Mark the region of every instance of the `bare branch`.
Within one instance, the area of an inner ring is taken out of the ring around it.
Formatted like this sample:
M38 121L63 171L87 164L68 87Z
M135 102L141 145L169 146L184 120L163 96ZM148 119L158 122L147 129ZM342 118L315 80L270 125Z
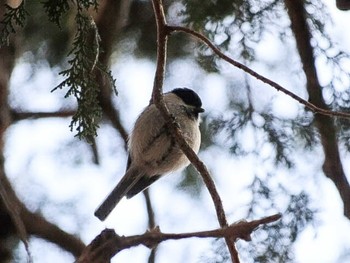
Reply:
M263 76L241 63L227 56L206 37L202 34L188 28L179 26L166 26L170 32L175 32L177 31L186 33L198 39L203 42L211 48L216 55L230 64L244 71L259 80L271 86L277 90L282 92L304 105L310 110L315 113L328 116L334 116L344 118L350 118L350 113L344 112L337 112L326 109L319 107L312 103L302 98L275 82Z
M254 230L261 225L275 222L281 218L280 213L260 219L247 222L243 221L221 228L213 230L177 234L169 233L162 233L158 227L151 230L141 235L129 236L119 236L111 229L105 229L88 245L77 262L80 263L91 263L89 262L100 263L109 262L110 258L125 249L140 245L143 245L149 248L159 245L159 243L169 240L176 240L188 238L225 238L231 240L235 240L239 238L246 240L250 240L250 236Z
M219 223L221 227L225 227L228 225L222 203L221 199L216 189L214 182L211 177L209 172L205 165L187 143L184 138L181 131L177 126L169 112L163 100L162 93L162 89L165 70L167 42L169 31L169 27L167 27L162 2L161 0L153 0L152 2L157 24L157 63L152 97L153 101L162 114L165 119L169 124L171 134L175 139L181 149L187 157L200 173L212 198L216 211ZM239 257L233 241L229 238L225 238L233 262L239 263Z
M77 237L64 231L54 224L49 222L43 217L37 213L33 213L29 211L23 206L21 213L21 218L22 218L28 233L28 234L36 236L53 243L57 245L63 249L73 254L77 259L81 254L85 248L85 244Z
M63 110L52 112L27 112L15 110L12 109L10 112L12 121L18 121L28 119L50 118L62 118L74 116L75 110Z

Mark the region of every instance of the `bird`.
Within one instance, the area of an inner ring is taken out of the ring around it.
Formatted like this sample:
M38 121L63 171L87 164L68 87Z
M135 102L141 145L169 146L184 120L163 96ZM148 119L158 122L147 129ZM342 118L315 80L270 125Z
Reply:
M141 113L137 119L128 140L128 149L129 155L125 174L111 192L102 203L95 211L94 215L103 222L123 197L129 199L147 188L164 175L178 170L188 166L190 162L172 136L169 129L169 122L165 121L161 113L154 103L151 102ZM181 130L185 140L195 153L198 153L201 142L201 135L199 127L200 121L200 113L203 113L202 102L198 94L190 88L176 88L168 92L163 94L164 101L171 115Z

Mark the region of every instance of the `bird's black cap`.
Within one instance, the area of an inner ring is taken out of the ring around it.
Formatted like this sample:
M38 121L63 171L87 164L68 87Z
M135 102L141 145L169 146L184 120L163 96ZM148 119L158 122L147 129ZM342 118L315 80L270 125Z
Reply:
M180 98L188 105L194 106L195 107L199 109L201 109L202 103L200 98L197 93L190 89L186 88L177 88L171 91L171 92L178 96Z

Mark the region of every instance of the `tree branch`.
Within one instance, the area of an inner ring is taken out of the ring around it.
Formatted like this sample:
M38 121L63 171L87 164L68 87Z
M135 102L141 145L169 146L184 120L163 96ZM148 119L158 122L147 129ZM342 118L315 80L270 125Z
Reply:
M76 111L74 110L63 110L52 112L27 112L11 109L10 112L11 116L11 120L15 122L18 121L29 119L49 118L62 118L69 117L73 116Z
M294 99L305 106L310 110L315 113L328 116L334 116L344 118L350 118L350 113L344 112L337 112L329 110L326 106L323 107L317 106L313 103L306 100L302 98L275 82L263 76L241 63L227 56L206 37L200 33L185 27L177 26L171 26L167 25L168 30L171 31L168 33L175 32L183 32L192 36L198 39L203 42L211 48L216 55L230 64L240 69L259 80L271 86L277 90L282 92Z
M172 135L181 149L194 166L200 173L213 201L216 211L218 220L221 227L225 227L228 225L222 203L221 199L216 189L214 182L211 177L209 172L205 165L187 143L184 138L181 131L174 122L163 100L162 93L162 89L166 62L167 39L168 41L169 28L166 23L162 2L161 0L152 0L153 7L156 19L157 31L157 63L152 96L153 102L160 111L167 122L169 123L170 131ZM234 241L227 237L225 239L231 256L232 262L239 263L238 253L234 245Z
M30 235L35 235L59 246L77 257L79 256L85 247L84 243L79 239L68 233L67 233L54 224L51 223L38 214L30 212L19 199L13 189L4 172L3 166L1 164L0 173L0 192L1 202L5 204L4 209L0 203L0 207L6 211L0 211L2 217L7 214L11 216L11 224L6 227L11 228L12 224L16 232L19 237L24 243L28 251L27 236ZM6 195L3 195L4 191Z
M77 237L62 230L56 225L49 222L39 214L30 212L23 206L21 213L21 217L24 223L27 230L28 234L37 236L45 240L53 243L57 245L63 249L73 254L77 259L85 248L85 244Z
M196 232L175 234L171 233L162 233L159 228L154 228L141 235L129 236L119 236L111 229L105 229L88 245L77 262L80 263L88 263L92 262L97 263L102 263L109 262L110 258L125 249L140 245L143 245L149 248L159 245L159 243L169 240L177 240L187 238L225 238L231 240L235 240L239 238L249 241L251 233L261 225L262 225L274 222L280 219L282 215L277 214L261 219L248 222L243 221L221 228L213 230Z

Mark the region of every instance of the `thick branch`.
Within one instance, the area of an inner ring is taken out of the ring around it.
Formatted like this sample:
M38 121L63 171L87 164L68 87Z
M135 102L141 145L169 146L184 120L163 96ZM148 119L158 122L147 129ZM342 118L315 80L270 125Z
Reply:
M0 211L3 216L7 214L11 215L11 225L6 226L10 229L16 229L16 233L23 241L26 244L27 235L34 235L56 244L67 251L72 253L74 256L78 257L85 247L82 241L74 236L65 232L55 225L49 222L38 214L30 212L19 199L15 193L3 170L3 165L0 171L0 176L1 188L5 190L6 196L3 196L3 192L1 189L1 202L6 203L4 208L0 204L0 208L7 209L4 211Z
M85 248L85 244L78 238L73 235L68 233L64 231L54 224L49 222L40 215L36 213L29 212L24 206L21 213L21 217L27 230L28 234L37 236L48 241L53 243L57 245L63 249L73 254L76 258L80 256L82 252Z
M149 248L156 246L160 243L169 240L177 240L187 238L224 238L234 240L241 238L245 240L250 240L250 236L254 230L261 225L275 222L282 217L278 214L249 222L242 221L228 226L226 227L213 230L196 232L175 234L169 233L162 233L159 228L155 228L141 235L131 236L120 236L115 233L114 230L108 229L103 230L100 235L93 240L84 251L77 262L80 263L88 263L92 262L97 263L102 263L109 262L110 258L125 249L140 245L143 245Z
M291 27L295 37L298 51L300 56L307 82L306 86L310 98L309 99L312 104L323 109L327 109L327 106L324 101L322 95L322 90L318 80L313 53L313 49L310 43L311 39L311 34L308 27L306 17L306 12L304 8L304 1L300 0L285 0L285 2L291 22ZM344 215L350 220L350 186L343 169L340 157L336 132L332 118L328 116L316 115L315 118L315 124L318 129L320 135L325 157L323 168L324 174L333 181L339 192L344 204Z

